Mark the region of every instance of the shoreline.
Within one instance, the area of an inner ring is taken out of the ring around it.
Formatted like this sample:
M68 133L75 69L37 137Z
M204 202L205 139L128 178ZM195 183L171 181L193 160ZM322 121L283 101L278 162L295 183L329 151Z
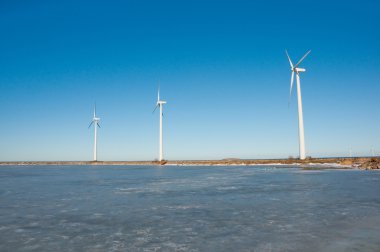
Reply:
M106 165L104 166L112 165L139 166L156 165L179 166L288 166L311 167L318 167L325 168L325 167L371 169L380 169L380 157L357 157L349 158L343 157L345 158L311 158L303 160L293 159L233 159L211 160L166 160L161 162L157 161L4 161L0 162L0 166L9 166L16 165L14 166L54 165Z

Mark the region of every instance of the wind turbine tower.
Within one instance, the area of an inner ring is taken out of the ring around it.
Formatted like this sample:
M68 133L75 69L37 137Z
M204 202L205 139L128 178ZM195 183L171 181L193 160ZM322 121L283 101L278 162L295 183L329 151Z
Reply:
M93 161L97 161L97 130L98 126L100 129L100 123L99 125L100 119L101 118L96 117L96 104L94 107L94 111L93 118L88 128L90 128L94 123L94 146Z
M294 74L296 74L297 86L297 91L298 111L299 133L299 156L302 161L306 158L305 149L304 127L303 117L302 104L301 90L300 79L300 73L306 71L306 69L298 67L302 61L306 58L311 51L310 49L298 62L297 64L293 66L293 64L287 51L286 52L291 68L291 73L292 71L290 85L289 104L294 80Z
M352 157L352 148L350 144L349 149L349 156Z
M153 111L153 114L157 108L158 106L159 108L160 113L159 118L159 160L160 162L163 161L163 123L163 105L166 104L166 101L160 100L160 89L158 89L158 93L156 106Z

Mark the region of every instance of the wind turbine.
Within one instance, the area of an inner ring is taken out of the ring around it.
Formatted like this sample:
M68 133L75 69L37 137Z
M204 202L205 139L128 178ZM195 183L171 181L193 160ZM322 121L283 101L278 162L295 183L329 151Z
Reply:
M350 144L349 149L349 155L351 159L352 156L352 148Z
M160 100L160 88L158 88L158 93L156 106L153 111L153 114L156 110L158 106L160 111L159 128L159 161L161 162L163 159L163 129L162 125L163 113L163 104L166 104L166 101L164 101Z
M95 103L94 109L93 118L89 126L87 127L90 128L94 123L94 153L94 157L93 161L97 161L97 130L98 126L100 129L100 123L99 125L100 119L101 118L96 117L96 105Z
M291 68L292 75L291 73L290 90L289 99L288 103L290 104L290 100L294 79L294 73L296 74L297 86L297 90L298 110L299 133L299 145L300 159L303 160L306 158L305 151L304 127L303 117L302 104L301 90L300 81L300 73L307 71L303 68L298 67L302 61L306 58L311 51L310 49L298 62L297 64L293 66L293 64L287 51L286 52Z

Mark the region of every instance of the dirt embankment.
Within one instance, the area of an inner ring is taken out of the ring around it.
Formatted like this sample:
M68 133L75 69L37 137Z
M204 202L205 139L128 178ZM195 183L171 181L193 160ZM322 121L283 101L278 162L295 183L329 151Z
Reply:
M367 157L343 158L308 158L304 160L294 159L296 158L282 159L237 159L209 160L171 160L167 162L167 164L174 165L227 165L225 166L234 165L262 165L260 164L268 165L273 164L290 165L294 165L294 164L302 166L313 165L329 165L327 164L335 165L335 164L347 166L364 169L376 169L372 158ZM380 158L375 159L380 161ZM371 164L373 165L367 165L367 163Z
M335 164L352 167L363 169L380 169L380 157L373 158L367 157L353 158L309 158L302 160L292 158L286 159L235 159L209 160L165 160L160 162L156 161L79 161L62 161L20 162L0 162L0 166L3 165L185 165L183 166L190 165L210 166L217 165L227 166L240 165L261 165L265 164L298 165L302 166L315 165L335 165Z
M367 170L378 169L380 169L380 158L372 158L360 164L359 168Z

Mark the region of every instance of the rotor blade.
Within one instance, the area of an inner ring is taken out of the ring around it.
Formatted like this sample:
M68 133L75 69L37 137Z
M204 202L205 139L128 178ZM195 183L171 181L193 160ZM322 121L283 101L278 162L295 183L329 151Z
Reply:
M292 90L294 79L294 71L292 71L291 79L290 86L290 90L288 102L288 107L290 105L290 101Z
M95 101L94 110L94 119L96 116L96 103Z
M158 94L157 101L160 101L160 86L158 86Z
M292 69L293 67L293 65L289 55L286 49L286 54L288 58L289 62L291 66Z
M310 49L299 61L295 66L296 69L300 63L306 58L311 51Z
M100 129L101 128L99 123L97 123L97 125Z
M157 104L152 113L154 113L159 106L159 104Z
M89 129L91 127L94 121L92 121L88 127Z

